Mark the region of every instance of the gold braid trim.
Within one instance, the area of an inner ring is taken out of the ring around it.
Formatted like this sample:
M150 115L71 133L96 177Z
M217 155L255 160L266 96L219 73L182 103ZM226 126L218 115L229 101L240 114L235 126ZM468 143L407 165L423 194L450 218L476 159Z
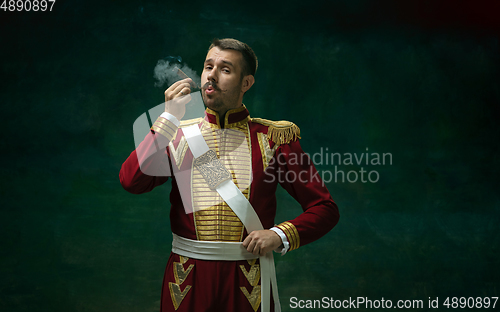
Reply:
M191 125L198 124L201 122L202 122L203 118L202 117L198 117L200 118L196 118L187 120L181 120L180 122L180 126L178 127L186 127Z
M280 145L283 144L287 144L300 138L300 128L292 122L286 121L272 121L264 119L258 118L251 118L252 122L258 123L263 125L268 126L267 138L276 144Z
M276 226L278 228L282 230L285 234L286 235L290 245L289 251L295 250L296 249L300 247L300 237L298 232L296 228L291 222L287 221L284 222Z

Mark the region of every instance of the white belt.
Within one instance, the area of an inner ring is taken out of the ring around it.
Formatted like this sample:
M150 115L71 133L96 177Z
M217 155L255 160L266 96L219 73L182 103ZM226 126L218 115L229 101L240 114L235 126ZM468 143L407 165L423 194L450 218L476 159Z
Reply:
M249 233L255 230L263 230L263 227L257 214L249 202L232 180L232 177L214 187L214 188L237 216L243 224ZM261 312L270 312L270 302L271 284L275 306L275 312L280 312L281 310L278 293L276 278L274 261L272 252L269 252L264 256L259 257L260 261L261 279ZM194 157L197 159L201 156L205 159L210 150L202 135L198 125L193 125L188 127L182 128L184 135ZM200 250L190 247L184 243L183 247L187 249L191 252L198 253L202 250L206 253L209 248L203 241L204 247ZM215 159L214 163L221 165L219 160ZM216 251L215 247L211 244L213 251ZM228 242L217 242L226 245ZM219 260L230 260L228 259L216 259ZM196 256L190 256L196 259ZM245 258L237 260L244 260Z
M207 260L232 261L247 260L260 258L258 256L248 252L241 242L202 241L191 240L172 233L173 237L172 248L172 252L182 256L196 259Z

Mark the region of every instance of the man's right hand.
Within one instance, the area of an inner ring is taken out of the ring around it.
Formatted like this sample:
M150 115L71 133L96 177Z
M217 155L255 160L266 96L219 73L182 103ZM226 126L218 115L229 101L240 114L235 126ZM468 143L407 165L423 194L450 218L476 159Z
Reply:
M193 83L190 77L176 82L169 87L165 92L165 111L173 115L180 121L185 113L185 105L191 100L190 91L190 87Z

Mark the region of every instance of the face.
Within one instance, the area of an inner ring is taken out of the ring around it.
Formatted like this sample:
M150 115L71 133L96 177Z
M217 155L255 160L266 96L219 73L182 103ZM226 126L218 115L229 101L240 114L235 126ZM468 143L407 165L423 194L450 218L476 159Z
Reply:
M202 86L202 96L206 106L220 114L224 114L229 110L241 106L243 95L251 86L248 81L253 79L253 76L247 76L242 78L241 74L243 58L240 52L233 50L222 50L217 47L213 47L207 54L201 78Z

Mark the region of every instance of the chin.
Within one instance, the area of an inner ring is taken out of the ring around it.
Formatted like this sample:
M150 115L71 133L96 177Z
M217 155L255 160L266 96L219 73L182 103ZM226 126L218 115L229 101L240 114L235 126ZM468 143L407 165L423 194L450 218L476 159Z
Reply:
M211 108L209 109L214 109L214 102L210 100L204 98L203 101L206 107Z
M206 107L207 107L215 111L217 111L224 105L222 105L213 99L209 99L204 96L203 97L203 101Z

